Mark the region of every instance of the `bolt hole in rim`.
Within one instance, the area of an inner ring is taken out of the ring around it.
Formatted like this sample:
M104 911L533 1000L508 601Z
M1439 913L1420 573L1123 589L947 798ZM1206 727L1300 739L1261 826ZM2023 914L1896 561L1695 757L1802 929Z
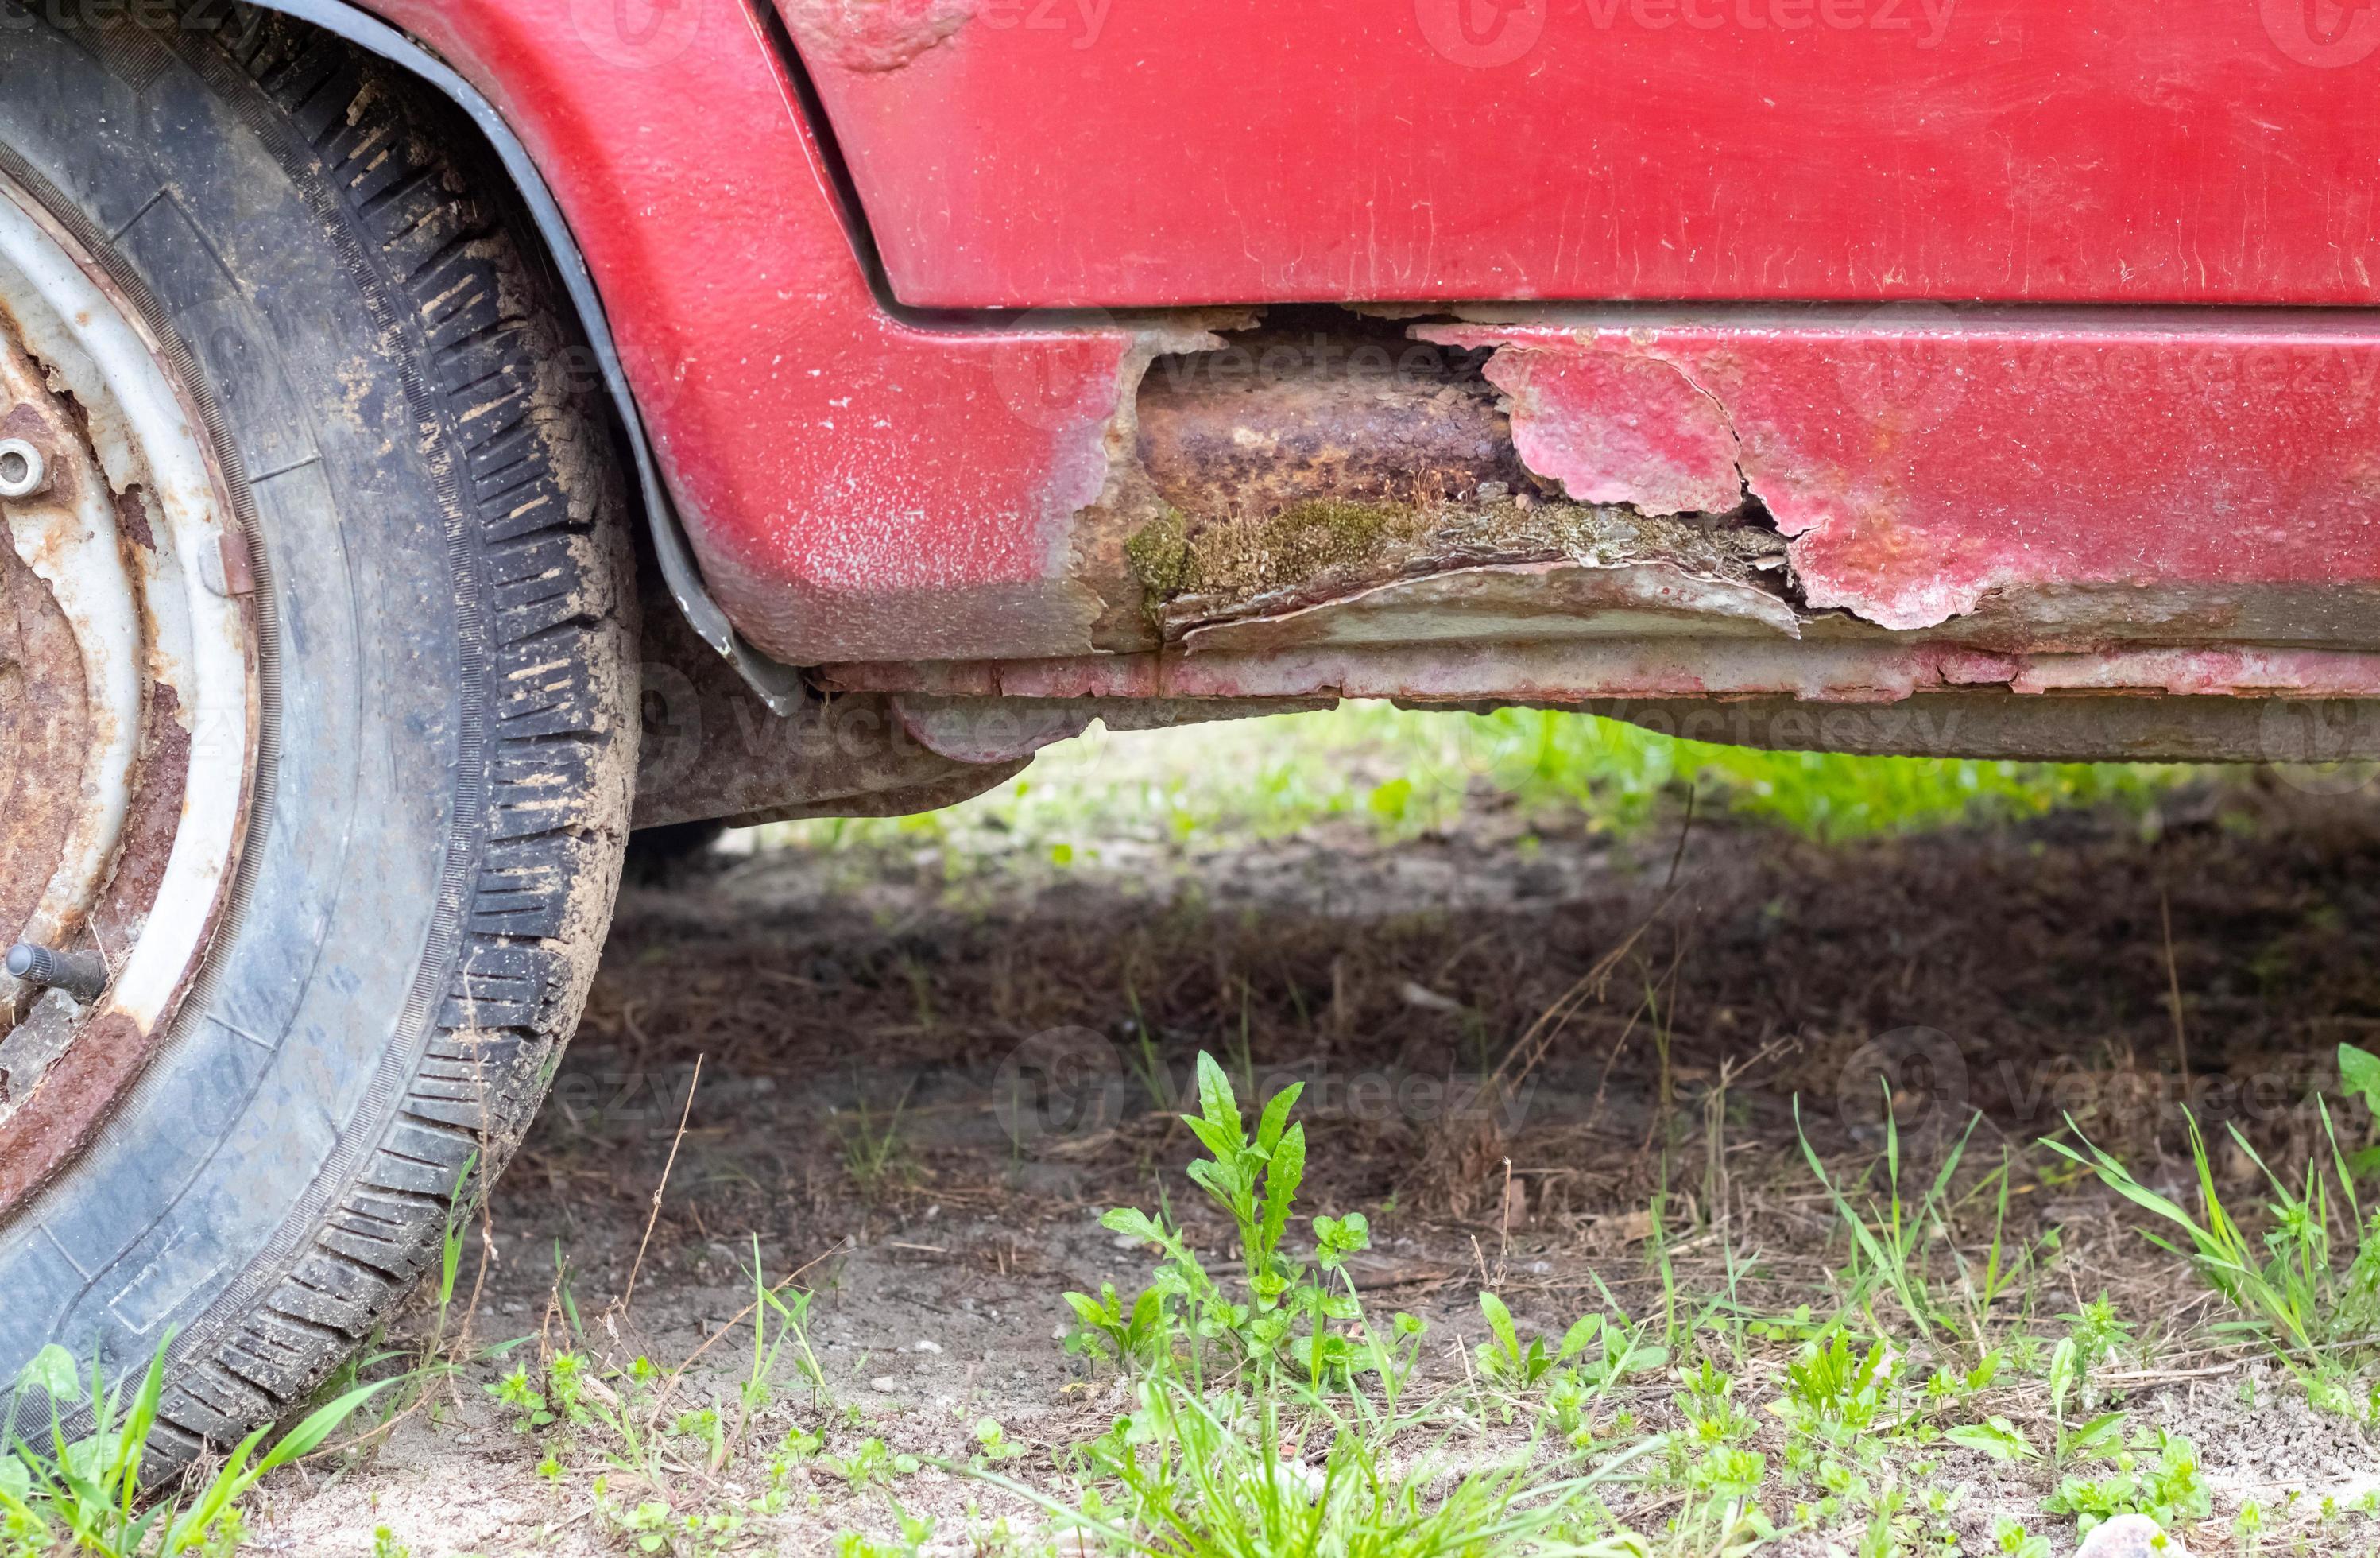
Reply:
M165 1036L232 896L256 786L262 732L257 600L228 586L225 549L249 546L233 497L236 464L221 457L188 362L137 286L99 262L100 241L60 206L45 206L12 159L0 164L0 509L9 587L0 600L0 1222L56 1176L114 1114Z
M22 498L39 491L45 482L45 462L37 446L22 439L0 440L0 499Z

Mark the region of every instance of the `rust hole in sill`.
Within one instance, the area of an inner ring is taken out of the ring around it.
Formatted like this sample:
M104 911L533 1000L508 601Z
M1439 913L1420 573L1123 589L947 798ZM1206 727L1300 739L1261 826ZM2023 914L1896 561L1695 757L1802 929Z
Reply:
M1524 465L1514 444L1507 407L1483 372L1491 352L1413 341L1404 323L1326 307L1273 309L1257 328L1231 335L1222 349L1158 357L1149 367L1137 396L1137 457L1158 501L1157 512L1127 542L1124 554L1163 639L1175 642L1195 627L1294 611L1389 583L1483 566L1570 561L1596 568L1667 562L1694 576L1749 585L1788 599L1785 543L1755 497L1726 515L1646 516L1625 506L1576 504Z

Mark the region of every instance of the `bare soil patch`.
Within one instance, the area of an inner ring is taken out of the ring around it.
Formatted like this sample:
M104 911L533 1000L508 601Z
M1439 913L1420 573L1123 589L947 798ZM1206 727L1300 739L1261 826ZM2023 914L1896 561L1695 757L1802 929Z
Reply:
M2380 803L2257 783L2180 792L2147 824L2112 812L1826 848L1725 821L1621 841L1480 807L1446 833L1386 848L1356 822L1202 854L1111 849L1095 868L1022 859L960 870L941 847L714 856L625 895L591 1005L545 1111L464 1255L473 1341L557 1346L565 1289L599 1357L697 1362L674 1387L689 1405L728 1400L749 1365L750 1265L816 1289L811 1334L834 1405L781 1386L748 1451L656 1495L689 1507L756 1494L768 1445L795 1426L963 1461L984 1416L1040 1455L1102 1430L1121 1400L1112 1377L1061 1352L1062 1289L1134 1288L1148 1260L1096 1223L1110 1206L1169 1204L1204 1251L1229 1242L1180 1176L1196 1146L1167 1108L1203 1049L1264 1090L1302 1079L1311 1152L1303 1211L1366 1211L1376 1245L1354 1268L1367 1292L1431 1321L1431 1371L1459 1383L1486 1285L1550 1334L1609 1296L1639 1320L1723 1296L1737 1315L1826 1311L1843 1231L1804 1161L1795 1121L1834 1171L1856 1179L1882 1148L1886 1077L1912 1174L1924 1175L1979 1110L1968 1162L2017 1159L2008 1244L2039 1247L2038 1266L2001 1311L2013 1333L2063 1334L2058 1317L2107 1292L2137 1339L2098 1391L2136 1422L2189 1431L2216 1493L2215 1540L2246 1501L2311 1495L2277 1527L2294 1552L2366 1551L2366 1525L2313 1523L2313 1502L2380 1486L2380 1455L2361 1428L2310 1410L2285 1374L2207 1333L2216 1304L2181 1263L2144 1244L2121 1201L2032 1149L2068 1114L2154 1184L2185 1189L2183 1100L2211 1126L2234 1121L2285 1175L2315 1147L2310 1097L2335 1083L2338 1042L2380 1047ZM250 1525L254 1552L370 1554L381 1526L416 1554L620 1552L592 1507L593 1455L540 1477L541 1450L482 1391L505 1362L477 1364L369 1448L280 1477ZM1993 1517L2015 1512L2067 1552L2074 1526L2039 1515L2049 1474L1937 1445L1929 1476L1965 1491L1945 1523L1967 1552L1993 1551ZM729 1551L828 1551L842 1528L888 1529L889 1501L808 1464L793 1471L791 1509L750 1523ZM925 1468L892 1491L957 1552L969 1518L1020 1507L991 1488ZM2039 1379L2010 1380L1974 1408L2041 1422ZM1647 1430L1674 1424L1673 1386L1650 1381L1631 1399ZM1775 1392L1775 1360L1746 1367L1741 1403L1756 1412ZM638 1248L666 1163L669 1180L639 1269ZM2243 1155L2219 1160L2231 1187L2253 1190Z

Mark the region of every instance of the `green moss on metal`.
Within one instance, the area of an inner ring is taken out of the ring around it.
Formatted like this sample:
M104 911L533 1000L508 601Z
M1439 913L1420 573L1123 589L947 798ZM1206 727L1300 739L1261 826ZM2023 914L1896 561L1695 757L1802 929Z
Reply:
M1565 559L1597 567L1654 561L1671 563L1703 576L1750 580L1783 549L1782 540L1770 531L1740 525L1711 527L1692 519L1642 516L1630 509L1529 496L1418 505L1329 499L1305 500L1266 517L1194 517L1170 507L1126 542L1125 556L1152 609L1168 626L1295 608L1393 579L1488 564Z
M1193 592L1251 596L1345 575L1364 573L1393 551L1417 538L1423 528L1420 515L1409 505L1327 499L1300 502L1256 523L1219 526L1198 534L1193 547Z
M1257 595L1347 573L1362 573L1417 539L1427 529L1420 512L1407 505L1322 499L1298 503L1261 519L1211 522L1192 534L1186 517L1171 508L1126 542L1126 556L1135 575L1154 602L1168 601L1183 595Z
M1192 560L1185 517L1168 505L1159 517L1132 535L1123 544L1128 566L1151 603L1162 603L1182 593L1190 580Z

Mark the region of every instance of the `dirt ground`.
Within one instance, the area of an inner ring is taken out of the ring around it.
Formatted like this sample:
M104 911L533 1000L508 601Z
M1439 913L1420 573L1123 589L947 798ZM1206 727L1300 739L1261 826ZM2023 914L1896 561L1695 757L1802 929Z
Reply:
M1303 1211L1366 1211L1376 1246L1354 1269L1377 1301L1427 1317L1432 1372L1459 1383L1483 1284L1550 1333L1610 1296L1639 1320L1725 1291L1748 1313L1824 1304L1844 1242L1795 1133L1852 1175L1880 1150L1884 1075L1911 1161L1934 1163L1977 1109L1971 1162L2019 1153L2012 1243L2050 1238L2010 1317L2041 1328L2105 1290L2139 1341L2100 1387L2143 1423L2185 1429L2200 1448L2222 1533L2240 1503L2380 1488L2380 1451L2352 1424L2313 1413L2276 1370L2206 1339L2213 1300L2179 1261L2144 1245L2114 1196L2029 1148L2065 1116L2179 1192L2184 1096L2204 1122L2234 1121L2284 1164L2310 1150L2308 1094L2334 1084L2340 1040L2380 1047L2380 796L2306 794L2266 777L2177 792L2155 817L2090 813L1828 848L1710 817L1621 841L1479 807L1449 832L1387 848L1356 822L1199 853L1119 850L1062 869L1040 856L958 870L946 846L714 854L627 889L590 1007L540 1122L465 1250L456 1299L475 1346L561 1345L565 1291L598 1357L691 1366L672 1388L687 1406L726 1402L749 1369L752 1268L816 1291L810 1333L831 1399L785 1382L760 1416L764 1446L795 1426L963 1461L986 1415L1038 1456L1104 1429L1121 1399L1111 1377L1062 1353L1062 1289L1135 1288L1148 1258L1096 1223L1110 1206L1168 1204L1208 1252L1228 1242L1180 1174L1195 1145L1166 1108L1203 1048L1265 1090L1298 1078L1312 1147ZM431 1554L627 1552L593 1510L600 1453L566 1452L551 1470L482 1389L507 1363L480 1361L357 1453L319 1458L273 1482L250 1522L250 1552L315 1554ZM889 1529L890 1502L806 1464L792 1472L790 1509L749 1523L732 1551L828 1551L842 1528ZM1950 1448L1934 1457L1965 1496L1949 1520L1964 1551L1992 1551L1992 1515L2016 1510L2066 1552L2074 1525L2038 1515L2046 1475ZM897 1486L902 1509L941 1516L949 1552L969 1521L1023 1506L1000 1490L927 1467ZM691 1464L662 1497L682 1510L753 1495L765 1452ZM2370 1527L2297 1528L2290 1552L2366 1551ZM1640 1410L1658 1428L1669 1392L1647 1387ZM2015 1387L1985 1405L2026 1420ZM425 1301L392 1345L433 1323Z

